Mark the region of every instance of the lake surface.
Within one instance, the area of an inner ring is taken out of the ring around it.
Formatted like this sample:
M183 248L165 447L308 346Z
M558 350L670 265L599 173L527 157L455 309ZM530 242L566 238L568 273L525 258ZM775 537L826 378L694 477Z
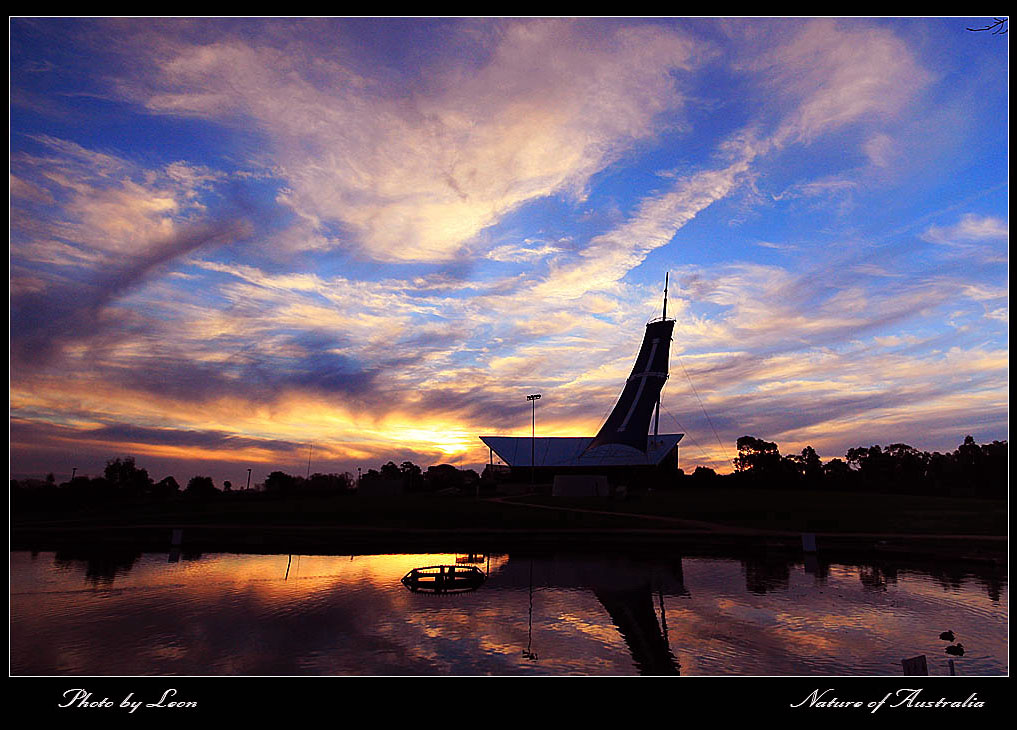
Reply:
M114 553L11 552L11 673L17 675L285 675L670 674L693 675L901 675L901 659L926 654L931 675L949 673L942 632L951 628L966 652L955 660L957 675L1007 674L1008 585L1000 568L831 563L762 556L738 559L657 554L650 556L408 554L347 556ZM457 564L478 566L488 577L477 590L452 596L410 592L399 580L412 568Z

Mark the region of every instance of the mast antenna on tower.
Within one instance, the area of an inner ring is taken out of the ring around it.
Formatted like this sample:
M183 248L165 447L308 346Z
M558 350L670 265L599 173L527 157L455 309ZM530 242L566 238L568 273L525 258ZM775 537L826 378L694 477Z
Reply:
M665 320L667 317L667 302L668 284L669 272L666 272L665 277L664 299L663 302L663 311L662 316Z
M654 441L658 437L659 427L660 399L660 393L658 393L654 418L653 433ZM669 272L665 272L665 283L663 304L662 319L667 320L667 296L668 290Z

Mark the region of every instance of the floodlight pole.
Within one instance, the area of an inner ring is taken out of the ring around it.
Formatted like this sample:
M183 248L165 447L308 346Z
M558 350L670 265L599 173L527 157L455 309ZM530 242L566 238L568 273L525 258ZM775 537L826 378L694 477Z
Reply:
M527 395L527 400L531 402L531 485L535 483L535 401L541 398L540 394Z

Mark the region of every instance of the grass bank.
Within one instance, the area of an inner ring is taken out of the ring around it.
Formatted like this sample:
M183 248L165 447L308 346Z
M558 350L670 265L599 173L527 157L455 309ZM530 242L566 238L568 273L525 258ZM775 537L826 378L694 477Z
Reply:
M568 498L530 495L510 499L514 503L585 510L608 510L619 513L672 520L708 523L736 528L795 532L1003 536L1007 534L1007 503L1002 500L845 492L812 492L797 490L766 490L724 487L720 488L693 488L636 495L628 499Z
M699 488L670 492L637 493L626 499L558 498L537 494L480 498L429 494L376 497L350 495L288 497L255 493L232 494L205 500L179 498L160 503L124 503L67 510L14 510L11 545L16 549L50 549L64 546L117 545L152 550L166 549L172 528L185 528L187 546L206 551L348 551L414 552L463 547L487 551L529 549L605 549L665 546L688 552L768 549L801 552L800 532L818 533L824 550L867 551L1001 562L1006 557L1006 505L1004 501L830 492L819 494L799 491Z

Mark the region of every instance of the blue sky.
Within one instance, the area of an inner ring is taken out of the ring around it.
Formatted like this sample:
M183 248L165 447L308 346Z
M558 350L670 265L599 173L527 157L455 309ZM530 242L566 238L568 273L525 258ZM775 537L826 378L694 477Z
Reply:
M903 442L925 450L952 450L968 433L985 442L1008 434L1008 37L967 31L986 19L508 19L206 20L13 18L11 22L11 470L15 475L97 471L112 456L132 454L156 476L210 474L218 480L305 469L310 449L313 471L366 470L387 460L480 465L488 455L476 435L529 432L527 393L542 392L538 423L544 435L593 435L620 391L647 320L658 314L664 271L671 271L670 313L677 319L661 427L687 433L681 463L729 470L736 438L748 434L776 441L785 454L812 444L826 460L854 446Z

